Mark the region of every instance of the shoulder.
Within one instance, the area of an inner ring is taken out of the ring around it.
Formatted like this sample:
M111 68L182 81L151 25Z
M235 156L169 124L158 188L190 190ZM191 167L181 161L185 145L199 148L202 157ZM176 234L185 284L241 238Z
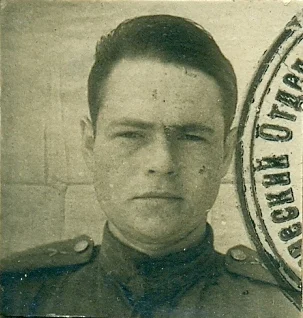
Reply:
M285 292L278 284L275 279L259 257L256 251L250 249L244 246L235 246L224 255L218 253L217 262L217 268L218 272L210 284L206 284L202 280L195 286L189 292L184 299L181 310L185 307L192 306L193 302L198 307L196 317L200 317L201 312L208 317L223 317L227 318L242 317L253 318L257 317L262 318L271 318L298 317L299 312L292 300L287 297Z
M227 253L224 258L224 266L226 271L231 275L238 277L246 278L246 280L260 286L264 289L267 287L280 292L281 290L292 302L301 303L301 292L292 290L286 285L281 286L270 272L267 267L259 256L257 252L247 247L239 245L230 249Z
M0 260L1 303L1 313L16 313L19 315L28 315L31 311L30 306L34 306L33 301L42 287L46 284L54 286L58 285L65 277L72 275L87 264L91 262L96 251L93 240L85 234L75 238L43 245L21 252L15 253L4 259Z
M230 302L236 303L236 307L244 312L246 311L254 313L258 317L296 317L298 311L296 307L300 302L300 293L292 290L288 290L281 287L261 259L256 251L242 245L238 245L230 249L223 257L223 274L219 280L223 292ZM228 298L226 295L227 291L229 294Z
M250 279L252 281L264 283L272 285L278 286L277 282L258 255L256 251L242 245L238 245L229 249L227 253L224 257L224 268L228 273L233 274Z
M93 253L94 243L92 239L86 235L82 235L73 239L64 240L64 241L50 243L26 250L21 252L15 253L4 259L0 260L0 270L1 274L12 273L21 273L44 269L47 268L61 267L84 264L89 261Z

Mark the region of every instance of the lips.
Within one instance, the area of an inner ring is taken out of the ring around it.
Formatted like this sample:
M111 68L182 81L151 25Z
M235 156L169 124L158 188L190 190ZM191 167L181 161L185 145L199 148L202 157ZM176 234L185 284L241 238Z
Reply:
M172 200L183 200L183 198L179 195L169 192L156 191L152 191L150 192L146 192L137 196L136 196L132 199L155 199Z

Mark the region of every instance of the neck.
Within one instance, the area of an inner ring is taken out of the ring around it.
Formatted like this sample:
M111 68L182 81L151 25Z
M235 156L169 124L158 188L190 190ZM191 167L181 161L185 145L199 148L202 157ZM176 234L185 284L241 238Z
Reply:
M152 257L158 257L178 252L183 251L198 244L201 240L201 238L205 235L206 227L206 223L200 224L189 233L185 236L174 241L167 243L152 243L140 242L131 238L127 235L123 234L116 226L109 222L109 229L114 236L124 244L140 252L148 255Z

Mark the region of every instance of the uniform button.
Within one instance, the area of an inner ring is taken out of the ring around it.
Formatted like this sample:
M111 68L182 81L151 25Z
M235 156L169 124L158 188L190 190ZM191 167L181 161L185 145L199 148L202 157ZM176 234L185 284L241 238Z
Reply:
M243 250L239 249L235 249L231 250L231 257L235 260L240 261L244 261L247 257L247 256Z
M89 245L88 241L84 240L80 240L82 241L77 242L74 247L74 251L78 253L85 251Z

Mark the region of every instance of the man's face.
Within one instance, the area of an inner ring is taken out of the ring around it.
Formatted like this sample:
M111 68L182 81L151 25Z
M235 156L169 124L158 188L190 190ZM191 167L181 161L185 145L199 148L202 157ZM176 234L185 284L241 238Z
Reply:
M133 240L147 243L172 244L206 223L207 212L212 206L217 196L221 179L225 172L230 159L230 152L224 141L224 119L222 113L223 100L219 86L213 78L201 72L183 67L148 59L136 60L121 60L113 69L102 92L102 104L97 123L96 137L91 150L92 168L94 176L94 183L98 200L109 221L119 232Z

